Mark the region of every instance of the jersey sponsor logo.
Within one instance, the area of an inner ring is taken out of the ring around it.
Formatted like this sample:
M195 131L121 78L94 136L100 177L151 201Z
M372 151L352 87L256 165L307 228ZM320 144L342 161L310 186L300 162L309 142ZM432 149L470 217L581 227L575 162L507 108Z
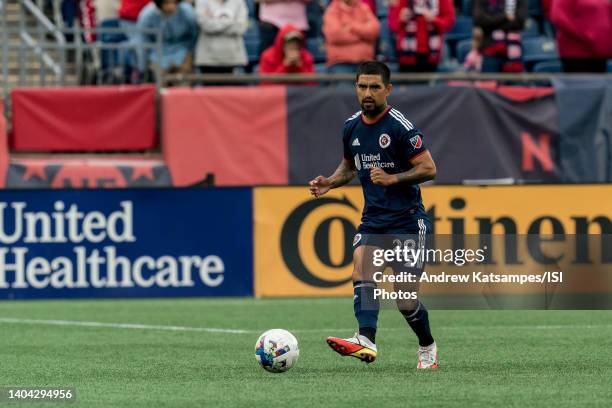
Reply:
M379 143L381 147L382 148L386 148L390 145L391 141L391 139L389 135L385 133L383 134L381 134L379 138Z
M368 170L376 167L383 168L395 168L395 163L382 161L380 153L376 154L364 154L359 155L358 153L355 157L355 162L357 170L362 170L360 169Z
M413 147L416 149L420 148L422 145L422 140L420 135L416 135L410 139L410 141Z
M355 138L353 142L352 141L352 146L360 146L360 143L358 138Z

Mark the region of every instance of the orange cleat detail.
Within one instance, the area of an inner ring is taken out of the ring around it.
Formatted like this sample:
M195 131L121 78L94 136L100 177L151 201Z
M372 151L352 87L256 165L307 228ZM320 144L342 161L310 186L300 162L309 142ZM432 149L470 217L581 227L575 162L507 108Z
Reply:
M358 337L347 339L333 337L329 337L327 340L328 345L339 354L343 356L349 356L357 358L367 363L371 363L375 361L377 354L375 347L373 348L361 342Z

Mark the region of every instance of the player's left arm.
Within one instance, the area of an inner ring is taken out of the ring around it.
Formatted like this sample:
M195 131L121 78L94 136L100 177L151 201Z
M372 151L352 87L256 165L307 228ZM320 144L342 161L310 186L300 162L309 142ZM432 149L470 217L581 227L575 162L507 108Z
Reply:
M379 185L388 186L400 183L413 184L419 184L436 178L436 166L432 157L428 150L424 150L423 152L410 159L410 161L412 168L405 172L394 174L388 174L382 169L377 167L370 170L370 176L373 183Z

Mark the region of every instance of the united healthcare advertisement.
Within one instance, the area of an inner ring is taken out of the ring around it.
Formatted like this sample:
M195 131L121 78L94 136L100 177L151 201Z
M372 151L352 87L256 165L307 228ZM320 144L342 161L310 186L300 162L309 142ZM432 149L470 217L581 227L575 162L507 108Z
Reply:
M196 296L252 296L252 250L251 189L231 189L165 189L54 191L46 190L24 191L0 191L0 299L53 298Z

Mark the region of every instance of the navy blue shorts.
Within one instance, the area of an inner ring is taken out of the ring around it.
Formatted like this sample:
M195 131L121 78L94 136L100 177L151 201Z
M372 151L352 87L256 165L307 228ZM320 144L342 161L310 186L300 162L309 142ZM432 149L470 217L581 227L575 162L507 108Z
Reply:
M415 219L414 224L405 227L391 228L374 228L363 224L359 226L353 241L353 250L363 245L375 247L382 249L393 249L397 247L405 247L417 249L426 249L427 245L427 237L432 231L431 224L427 217ZM410 267L408 263L392 262L389 264L395 273L406 271L419 274L423 271L424 263L419 261L416 265Z
M383 228L373 227L361 224L358 228L357 232L354 237L353 244L353 249L363 245L369 245L387 248L392 241L420 238L424 240L425 236L432 232L431 223L427 217L417 218L413 223L403 227L399 227Z

